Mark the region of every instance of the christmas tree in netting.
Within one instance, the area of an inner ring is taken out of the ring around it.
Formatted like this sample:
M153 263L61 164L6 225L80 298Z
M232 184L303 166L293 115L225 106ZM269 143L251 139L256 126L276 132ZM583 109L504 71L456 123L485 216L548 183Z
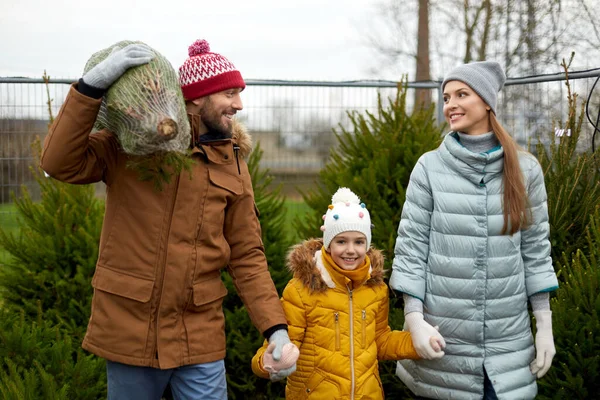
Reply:
M128 166L139 172L141 180L153 180L157 189L161 189L163 183L168 183L171 176L178 174L184 169L190 169L191 163L188 150L191 142L191 131L183 97L179 84L177 74L167 59L153 48L155 57L149 63L131 68L124 73L116 82L112 84L103 98L101 107L95 125L96 129L106 129L116 135L124 152L132 156ZM106 58L114 51L139 42L121 41L109 47L93 54L86 64L84 74Z

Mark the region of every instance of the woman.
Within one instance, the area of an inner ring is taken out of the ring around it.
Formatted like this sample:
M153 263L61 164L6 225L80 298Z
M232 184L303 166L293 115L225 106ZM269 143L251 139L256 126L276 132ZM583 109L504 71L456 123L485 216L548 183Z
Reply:
M399 361L396 373L414 393L427 398L494 399L517 399L534 398L537 392L536 380L548 371L554 354L549 293L559 287L550 256L549 228L545 188L542 170L537 160L517 145L496 119L497 92L503 87L506 77L498 63L487 61L458 66L443 80L444 114L451 128L439 148L422 156L412 172L399 228L390 286L404 296L406 325L414 340L438 327L446 343L445 356L438 360ZM536 316L537 332L534 346L528 310L528 299ZM431 352L427 342L415 343L418 354Z

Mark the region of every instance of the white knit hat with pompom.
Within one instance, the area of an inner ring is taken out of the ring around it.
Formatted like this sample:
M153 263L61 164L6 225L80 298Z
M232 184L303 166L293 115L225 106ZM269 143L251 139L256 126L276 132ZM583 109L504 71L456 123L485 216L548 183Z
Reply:
M369 212L364 203L361 203L359 197L348 188L343 187L338 189L334 195L325 215L323 215L324 224L321 228L323 235L324 247L327 249L330 243L335 236L343 232L352 231L362 232L366 236L367 246L367 250L370 246L371 240L371 221Z

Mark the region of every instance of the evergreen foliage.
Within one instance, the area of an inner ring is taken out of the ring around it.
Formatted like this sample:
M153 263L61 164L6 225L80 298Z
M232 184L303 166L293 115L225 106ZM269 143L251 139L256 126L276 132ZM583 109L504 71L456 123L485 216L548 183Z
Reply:
M600 208L600 158L599 153L583 152L578 151L584 119L584 104L578 105L578 95L572 92L570 84L567 79L566 83L568 95L568 120L558 122L558 127L570 130L571 136L564 135L556 140L551 132L550 143L548 150L541 142L537 146L537 156L543 168L548 198L548 208L551 233L552 254L555 261L561 259L563 253L568 255L579 249L584 250L587 245L585 233L589 222L589 216ZM563 60L563 66L568 77L568 64Z
M60 327L42 319L42 315L33 321L26 317L24 313L17 313L10 310L0 309L0 400L48 399L81 400L94 400L106 397L106 380L104 360L84 352L80 347L79 339L74 339Z
M21 198L14 197L20 228L19 234L6 232L0 227L0 244L11 257L0 267L0 290L2 294L2 307L0 311L0 399L98 399L106 396L105 360L85 353L80 345L89 317L92 292L91 281L97 257L99 237L104 209L102 202L94 198L94 187L71 185L45 178L40 168L31 168L41 190L41 202L34 202L27 190L23 188ZM38 140L32 145L39 160L40 144Z
M44 177L40 168L31 168L41 190L41 201L35 202L24 187L21 198L13 197L17 209L20 228L19 234L7 233L0 227L0 245L12 256L0 269L0 288L3 300L3 307L23 310L28 318L36 318L40 309L44 319L55 324L60 323L75 336L75 340L82 337L90 314L90 303L92 294L91 279L95 270L102 219L104 211L103 203L95 197L93 186L68 184ZM40 144L38 140L34 145L39 158Z
M415 110L411 115L407 110L406 98L407 90L404 85L400 85L395 97L385 101L379 96L376 113L367 112L363 114L352 112L348 113L352 126L351 131L340 126L340 132L334 132L339 144L330 155L330 160L320 173L314 190L302 194L304 199L312 210L307 217L294 222L304 238L321 237L322 215L331 201L331 197L339 187L347 187L354 191L367 206L373 223L372 236L373 246L384 252L387 267L391 265L400 217L411 172L421 155L438 147L441 142L444 127L439 127L435 119L433 108ZM383 360L380 364L380 373L387 398L406 398L411 396L410 392L395 375L396 362ZM389 321L391 329L402 329L404 319L402 310L396 307L398 300L390 290L391 299Z
M340 132L335 132L339 144L335 151L331 152L329 162L321 171L314 189L302 194L305 201L313 211L306 218L296 221L296 225L304 238L319 237L323 234L319 229L322 224L322 216L330 203L331 197L339 187L347 187L354 191L367 206L373 223L372 238L373 246L384 251L388 265L393 258L396 235L411 171L422 154L437 147L441 143L443 128L438 126L434 116L434 108L421 109L409 114L406 108L406 86L399 86L396 96L387 100L387 103L379 96L376 113L366 112L362 114L355 112L348 113L353 129L348 130L340 126Z
M259 348L263 344L264 338L252 324L248 314L241 300L235 291L230 275L224 272L223 277L229 293L224 302L224 310L226 318L227 353L226 362L228 389L228 395L230 399L271 399L284 398L284 382L272 383L268 380L259 378L252 373L251 366L251 359ZM280 187L271 188L273 178L266 169L262 169L259 165L263 153L258 143L248 159L248 167L252 177L256 206L260 213L259 218L262 230L262 238L271 275L280 294L290 278L285 262L286 253L289 246L285 228L285 202Z
M281 185L273 187L273 176L269 175L269 170L259 167L263 152L258 142L248 159L248 167L252 179L256 205L259 212L259 219L262 231L262 237L265 248L265 252L270 271L279 293L281 294L291 275L286 266L286 257L288 248L290 244L286 235L287 227L285 226L286 216L285 198L281 191Z
M184 153L172 152L157 152L143 156L132 156L127 163L127 168L137 172L141 181L152 181L155 191L159 192L163 190L164 185L169 184L173 176L183 172L187 172L187 174L182 174L182 178L185 176L192 180L192 169L193 161L191 155L191 150Z
M21 234L8 233L0 227L0 245L11 257L0 269L0 399L97 399L106 397L105 361L85 352L79 346L89 318L92 288L90 283L98 254L98 245L104 206L95 196L91 186L69 185L44 177L41 170L33 168L43 196L41 202L33 202L27 191L15 201ZM560 287L551 300L557 354L548 375L538 381L540 399L593 398L600 390L600 227L600 160L597 154L577 151L583 124L583 111L568 85L569 118L559 126L571 129L571 136L563 136L546 148L538 144L537 154L545 173L554 261L561 281ZM411 171L422 154L437 147L441 141L443 128L437 126L432 109L416 111L410 115L406 110L406 87L399 87L397 95L386 101L379 98L376 113L349 112L352 128L335 132L339 145L320 174L314 189L302 194L310 211L293 224L301 238L320 237L321 218L338 186L350 187L367 204L374 224L373 245L385 252L387 267L391 264L400 216ZM226 362L229 399L283 399L285 381L274 383L254 376L249 362L265 339L252 324L228 273L222 275L229 292L224 303L227 340ZM289 227L285 221L285 201L279 187L272 188L272 176L259 166L262 152L258 144L248 161L269 269L280 294L291 277L285 265L285 257L290 245ZM387 398L414 398L410 392L395 375L396 362L380 362L380 373ZM403 322L402 310L393 306L398 302L392 293L389 323L393 329L401 329Z
M560 287L551 301L551 308L553 312L553 331L557 352L549 372L539 382L539 399L592 399L600 393L600 230L600 209L591 219L583 239L587 240L586 251L577 250L572 258L563 255L559 270L562 280Z

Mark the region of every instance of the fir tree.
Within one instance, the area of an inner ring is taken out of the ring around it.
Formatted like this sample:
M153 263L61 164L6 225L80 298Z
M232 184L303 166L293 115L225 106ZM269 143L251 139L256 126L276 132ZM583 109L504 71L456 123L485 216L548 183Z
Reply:
M23 310L29 318L36 318L40 309L45 319L53 323L60 323L78 338L82 337L89 318L92 291L91 282L98 254L98 246L104 209L102 202L95 197L93 185L70 185L44 176L40 168L35 166L32 170L41 190L41 201L37 202L32 199L27 189L23 188L21 197L13 196L17 211L20 230L19 234L5 233L0 227L0 245L12 256L0 267L0 290L2 290L3 306ZM33 146L39 158L40 144L38 140Z
M583 239L587 242L586 251L578 250L571 259L564 254L559 270L562 280L560 286L551 302L551 308L553 312L553 331L557 353L548 374L539 381L539 399L592 399L600 393L600 230L600 209L591 219Z
M80 347L79 340L71 338L64 330L48 321L43 321L41 313L37 320L32 321L23 314L4 309L0 309L0 400L45 399L94 400L106 397L106 381L104 360L84 352Z
M228 395L230 399L275 399L284 397L284 384L280 382L274 383L254 375L250 366L251 360L259 347L263 345L264 337L252 324L248 314L234 288L230 275L224 272L223 277L229 293L224 302L224 311L226 318L226 326L227 348L226 363L228 388ZM256 204L262 231L262 238L271 275L280 294L290 278L289 273L285 265L285 255L290 244L285 233L285 209L284 198L281 192L281 187L271 188L273 177L269 175L269 171L260 167L260 161L263 153L258 143L248 159L248 167L252 178Z
M564 135L556 141L551 132L550 146L547 150L541 142L537 146L537 156L544 171L546 188L548 196L548 209L551 232L552 255L554 260L560 260L563 253L568 255L579 249L584 249L587 245L585 234L589 220L590 215L600 208L600 157L597 150L595 154L588 151L578 152L584 119L584 104L578 104L578 95L572 92L569 81L567 78L566 82L568 97L568 117L566 121L559 121L557 126L570 131L570 136ZM570 64L563 60L562 64L568 78L568 68Z
M25 188L20 198L14 197L20 228L20 234L7 233L0 227L0 244L10 255L8 262L0 265L0 292L3 296L0 311L0 399L97 399L106 397L105 361L84 352L79 345L88 320L92 290L90 282L95 266L103 209L102 203L94 198L94 187L69 185L44 177L40 168L31 168L41 189L41 201L35 203ZM38 139L33 145L35 160L39 160L41 146ZM48 91L48 109L52 123L51 102ZM49 77L44 74L44 80L48 83Z
M263 152L258 142L248 159L248 166L252 179L256 205L259 212L259 219L262 231L262 237L265 248L265 252L270 271L279 293L281 294L291 275L285 265L287 250L290 244L286 236L286 215L285 198L283 194L281 185L273 187L273 176L269 175L269 170L259 167Z
M315 189L302 194L305 201L312 210L308 217L294 222L304 238L319 237L323 234L319 229L322 224L321 218L331 201L331 197L339 187L347 187L356 193L369 209L373 225L372 240L374 246L384 251L388 265L393 257L396 235L410 174L419 157L424 153L440 145L443 127L438 126L433 114L434 108L420 109L409 115L406 107L406 86L399 86L396 97L388 99L387 106L379 96L376 113L366 112L362 114L355 112L347 113L353 126L351 131L340 126L340 132L335 132L338 143L335 151L330 154L330 160L319 174Z
M340 132L335 132L338 145L330 155L330 160L320 173L314 190L302 194L304 199L312 210L307 217L296 220L295 224L303 237L321 237L322 216L330 203L331 197L339 187L347 187L356 193L368 207L373 225L372 236L373 246L382 250L386 257L386 264L389 268L394 256L394 249L400 217L411 172L421 155L438 147L441 142L444 127L438 126L434 116L434 108L420 109L410 114L406 108L406 99L407 91L405 85L400 85L395 97L385 102L379 96L377 109L375 113L366 112L362 114L355 112L348 113L352 124L352 130L348 130L340 126ZM391 361L380 362L380 373L386 397L391 398L405 398L411 396L410 392L395 375L396 362ZM403 322L403 311L395 306L398 301L391 292L391 302L389 322L392 329L401 329Z

